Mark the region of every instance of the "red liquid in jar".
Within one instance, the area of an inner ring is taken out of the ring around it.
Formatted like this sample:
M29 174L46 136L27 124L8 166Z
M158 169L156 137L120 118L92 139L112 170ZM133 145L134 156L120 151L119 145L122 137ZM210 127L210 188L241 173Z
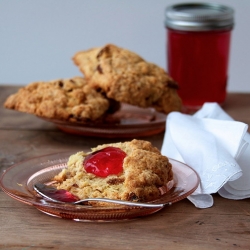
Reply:
M197 32L185 31L180 31L167 29L167 38L168 44L167 46L168 72L173 79L179 84L179 88L178 92L182 100L185 107L193 109L198 109L206 102L216 102L220 104L224 102L226 95L227 75L229 56L231 30L221 31L201 31Z
M86 157L83 163L86 172L95 174L97 176L102 177L106 177L109 175L114 174L116 175L122 172L123 168L123 161L126 156L126 153L119 148L113 147L107 147L98 151L94 152Z

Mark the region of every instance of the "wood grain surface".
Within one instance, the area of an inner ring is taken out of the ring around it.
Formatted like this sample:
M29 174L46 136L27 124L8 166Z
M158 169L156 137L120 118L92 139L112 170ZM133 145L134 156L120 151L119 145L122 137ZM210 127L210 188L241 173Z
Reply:
M110 249L201 249L250 249L250 199L237 201L225 199L216 194L214 196L214 206L207 209L197 209L186 199L165 208L159 212L149 216L128 221L107 223L86 223L56 218L42 213L33 207L19 202L11 198L0 189L0 249ZM93 147L99 144L120 141L120 139L110 139L87 137L66 134L58 130L55 126L32 115L4 109L3 104L7 96L17 91L17 86L0 86L0 174L12 165L26 159L50 153L64 151L68 149L79 150L88 147ZM234 119L250 124L250 94L230 93L223 107ZM141 138L150 141L157 147L161 148L164 132L154 136Z

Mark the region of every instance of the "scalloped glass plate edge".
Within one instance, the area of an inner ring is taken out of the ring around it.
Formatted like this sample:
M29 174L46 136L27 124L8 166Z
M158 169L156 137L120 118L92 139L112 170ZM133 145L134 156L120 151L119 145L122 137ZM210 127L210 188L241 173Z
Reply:
M128 220L149 215L157 212L163 208L141 208L121 206L103 207L92 207L80 205L63 204L53 203L37 197L35 193L31 188L32 184L30 178L37 175L39 178L43 178L40 172L52 171L51 169L58 171L63 167L69 156L76 152L72 152L68 152L52 154L33 158L16 164L7 169L2 175L0 179L0 186L4 192L12 198L20 202L33 206L43 213L60 218L68 219L76 221L90 222L104 222L113 221ZM150 202L156 203L171 202L172 204L185 198L195 191L199 184L199 178L196 172L190 167L182 163L172 159L169 159L173 167L175 186L168 192L156 200Z
M142 108L123 103L120 110L109 116L109 120L119 121L118 123L114 122L110 122L101 124L92 124L77 122L69 122L55 119L51 119L43 117L38 116L39 118L52 123L59 129L64 132L70 134L74 134L83 136L87 136L107 138L130 138L136 136L138 137L149 136L161 133L165 130L166 122L166 114L161 113L151 108Z

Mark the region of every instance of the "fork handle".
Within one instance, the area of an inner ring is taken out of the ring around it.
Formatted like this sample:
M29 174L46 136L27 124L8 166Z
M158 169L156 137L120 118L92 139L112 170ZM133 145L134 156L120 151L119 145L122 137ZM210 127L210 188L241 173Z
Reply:
M170 202L166 203L162 203L158 204L154 203L150 203L134 202L119 200L110 199L106 198L87 198L89 199L85 199L74 202L74 204L79 204L90 201L103 202L105 202L117 204L130 206L137 207L157 208L160 208L171 205L171 203Z

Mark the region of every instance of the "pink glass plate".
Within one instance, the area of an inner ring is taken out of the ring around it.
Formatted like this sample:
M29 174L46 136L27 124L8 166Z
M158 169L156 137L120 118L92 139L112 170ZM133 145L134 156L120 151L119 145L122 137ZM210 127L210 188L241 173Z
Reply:
M166 115L162 113L157 112L151 108L141 108L126 104L122 104L121 109L113 114L108 116L103 123L94 123L70 122L40 117L45 120L53 123L62 131L67 133L80 135L87 136L91 136L109 138L127 138L134 137L149 136L157 134L165 130Z
M1 177L0 181L0 185L2 189L6 194L15 199L26 204L34 206L39 210L49 215L77 221L108 221L127 220L152 214L162 209L163 208L146 208L130 207L122 205L116 205L108 207L64 204L50 202L37 196L37 195L33 189L33 184L37 182L41 182L45 183L50 181L52 177L65 167L69 156L76 152L66 152L36 157L14 165L5 171ZM158 199L150 202L157 203L162 203L169 202L174 203L183 199L195 191L199 183L199 177L193 169L183 163L170 159L173 166L174 177L175 185L170 191L163 195Z

